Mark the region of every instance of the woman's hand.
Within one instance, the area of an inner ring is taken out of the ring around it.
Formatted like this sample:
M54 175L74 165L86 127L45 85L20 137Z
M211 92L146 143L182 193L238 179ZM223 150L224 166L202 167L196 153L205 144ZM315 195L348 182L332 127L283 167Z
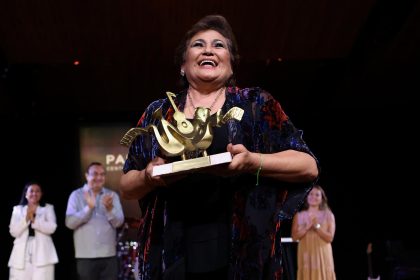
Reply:
M162 165L166 163L166 162L163 158L159 157L156 157L150 161L146 167L145 172L145 184L152 188L160 186L164 186L167 184L166 183L161 176L153 176L153 170L154 166Z
M150 184L153 188L156 187L168 186L174 182L175 182L187 176L187 174L181 174L166 176L152 176L153 174L153 167L156 166L161 165L166 163L166 160L163 159L159 157L156 157L148 164L145 170L145 176L147 184Z
M227 177L243 173L254 173L258 170L260 163L260 154L251 152L247 150L245 146L241 144L234 145L229 143L226 150L232 154L232 161L228 165L214 166L209 169L206 169L204 172L213 174L217 176Z
M33 223L35 219L36 213L35 215L37 206L38 205L28 204L26 219L27 221L31 221Z
M232 154L232 161L227 165L217 165L203 171L217 176L227 177L243 173L256 173L260 165L260 154L251 152L241 144L234 145L232 144L228 144L226 150Z
M140 170L131 170L125 174L122 175L120 181L120 193L122 198L130 200L131 199L140 199L150 192L154 190L156 187L165 186L168 184L170 179L165 179L161 176L153 176L153 167L167 163L164 159L159 157L156 157L150 161L144 169Z
M229 143L227 147L227 151L231 153L233 158L231 162L228 166L228 169L237 173L255 173L258 169L260 165L261 155L260 153L256 153L248 151L244 145L240 144L232 145L234 144Z

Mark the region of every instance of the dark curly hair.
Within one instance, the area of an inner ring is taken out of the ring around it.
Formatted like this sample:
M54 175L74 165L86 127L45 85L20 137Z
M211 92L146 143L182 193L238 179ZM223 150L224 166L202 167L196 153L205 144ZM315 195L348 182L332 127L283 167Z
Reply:
M239 63L239 57L238 46L232 29L226 18L220 15L207 15L194 24L186 33L176 49L175 56L175 63L178 68L178 70L185 61L185 57L188 44L189 45L191 38L201 31L212 30L217 31L227 39L229 53L230 53L231 64L233 73L235 73ZM185 76L181 76L181 80L180 83L182 88L187 88L189 84ZM235 78L233 74L227 82L226 86L235 86Z

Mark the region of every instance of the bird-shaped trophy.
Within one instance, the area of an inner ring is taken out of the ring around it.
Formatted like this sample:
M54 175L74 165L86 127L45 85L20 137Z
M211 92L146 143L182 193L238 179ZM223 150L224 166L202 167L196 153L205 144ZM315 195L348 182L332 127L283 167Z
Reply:
M163 176L224 163L229 163L232 159L230 152L208 155L206 149L211 145L213 138L213 127L218 127L224 124L229 120L233 119L239 121L241 120L244 112L242 108L236 107L231 108L226 114L222 115L221 109L216 113L212 115L210 108L201 107L197 107L192 121L188 120L183 112L177 108L172 98L176 96L171 92L166 92L168 98L174 110L173 119L173 123L169 122L162 117L162 112L160 108L153 113L153 118L160 120L157 125L151 124L143 128L139 127L129 129L120 141L120 144L129 147L136 137L141 134L146 134L153 135L157 140L160 150L165 156L170 157L180 156L182 160L153 167L153 176ZM197 152L200 156L191 159L187 159L186 152Z

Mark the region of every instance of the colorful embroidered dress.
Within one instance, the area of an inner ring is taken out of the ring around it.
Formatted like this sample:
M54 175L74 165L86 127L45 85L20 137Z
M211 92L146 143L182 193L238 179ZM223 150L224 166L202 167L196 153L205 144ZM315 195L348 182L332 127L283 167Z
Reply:
M227 178L215 175L200 173L195 173L166 188L158 188L139 201L143 215L143 223L139 230L139 279L183 279L185 272L202 272L226 267L228 271L228 279L281 279L282 271L280 235L280 224L283 219L291 219L302 203L313 182L302 184L285 183L264 177L260 178L257 187L255 174L246 174ZM222 108L222 114L236 106L245 110L241 121L231 120L221 127L214 130L214 139L207 151L209 154L225 152L227 143L243 144L250 152L273 153L290 149L312 154L302 137L302 131L295 128L276 100L267 92L259 88L227 88L226 93L226 101ZM135 139L130 148L124 171L144 169L152 158L160 155L156 139L149 135L140 135ZM150 104L140 119L137 126L144 127L158 122L151 117L154 111L161 107L164 119L172 122L174 110L168 99L161 99ZM182 112L186 101L186 92L181 92L173 101Z

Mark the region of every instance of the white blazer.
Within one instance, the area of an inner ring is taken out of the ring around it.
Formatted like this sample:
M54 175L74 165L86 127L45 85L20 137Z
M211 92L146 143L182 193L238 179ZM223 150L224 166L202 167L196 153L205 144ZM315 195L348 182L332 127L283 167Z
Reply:
M41 266L45 265L58 263L58 256L51 236L55 231L57 226L56 221L56 217L53 205L47 203L45 207L37 206L35 222L31 225L35 232L35 249L32 256L32 263L37 266ZM27 206L18 205L14 206L9 228L10 234L15 238L13 248L9 259L8 266L18 269L24 269L26 244L28 239L30 222L26 222Z

